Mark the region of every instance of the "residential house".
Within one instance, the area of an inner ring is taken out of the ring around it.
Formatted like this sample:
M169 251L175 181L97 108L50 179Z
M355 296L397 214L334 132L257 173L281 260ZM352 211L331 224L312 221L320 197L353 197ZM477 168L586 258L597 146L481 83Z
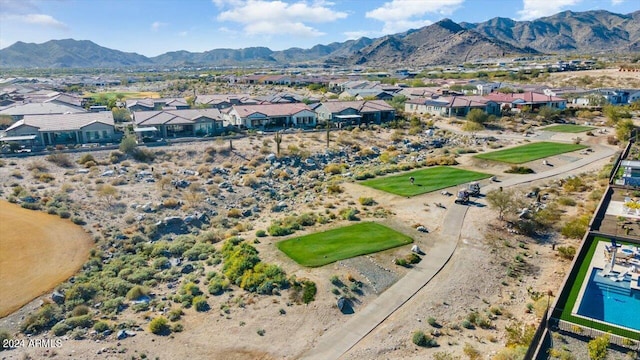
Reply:
M229 108L234 105L254 105L259 103L259 101L250 97L248 94L213 94L211 95L198 95L195 100L195 104L199 106L205 106L208 108L213 108L221 110L224 109Z
M4 136L0 141L13 141L16 139L25 139L30 138L35 146L45 146L63 144L77 144L114 142L119 141L120 136L115 133L114 122L113 116L111 112L100 112L96 113L57 114L51 115L26 115L7 129Z
M282 103L280 104L238 105L234 105L229 109L225 109L225 117L229 125L235 126L240 128L257 129L262 129L288 127L314 127L317 122L317 118L316 113L303 103Z
M640 101L640 90L634 90L630 91L628 99L629 104L633 103L637 101Z
M511 109L521 109L528 106L532 110L537 110L542 107L549 107L555 109L561 110L566 108L567 100L562 98L535 92L525 92L523 93L513 93L509 94L497 93L492 93L485 96L486 99L491 100L499 104L502 109L510 108Z
M261 83L269 85L284 85L288 86L292 84L292 79L290 76L284 75L269 75L261 78L260 81Z
M126 101L126 105L127 109L132 112L139 111L157 111L162 110L166 108L169 110L185 110L191 108L184 98L171 98L165 99L159 98L155 99L151 98L147 98L145 99L130 99Z
M435 116L444 116L449 117L453 116L460 117L464 117L473 109L479 109L489 114L496 115L500 115L500 106L496 102L481 96L448 96L446 97L434 97L410 99L405 104L405 112L412 114L429 114Z
M393 98L393 94L389 93L378 88L373 88L371 89L347 89L340 94L339 97L341 99L354 99L359 100L372 99L374 98L378 100L390 100Z
M44 102L42 103L34 103L14 104L0 110L0 115L8 115L12 117L14 121L22 119L26 116L33 115L46 115L59 114L80 113L84 113L87 111L80 107L59 104L54 102Z
M369 101L360 100L356 101L331 101L323 102L314 108L317 114L319 120L325 122L329 121L333 123L340 124L380 123L393 120L395 119L395 109L385 101L381 100L371 100Z
M223 117L219 109L189 109L186 110L137 111L133 113L133 120L137 128L143 128L152 133L156 133L158 137L167 138L202 136L211 136L222 133L224 126ZM141 134L141 136L146 136L146 134Z

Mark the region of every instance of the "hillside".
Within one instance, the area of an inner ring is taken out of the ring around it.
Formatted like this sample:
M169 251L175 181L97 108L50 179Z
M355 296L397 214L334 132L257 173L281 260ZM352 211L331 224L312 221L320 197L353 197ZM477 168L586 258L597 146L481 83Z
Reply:
M517 47L499 40L489 38L474 31L467 30L447 18L432 25L400 35L394 35L381 38L375 41L369 46L357 52L350 59L352 64L364 64L376 66L392 63L400 63L411 66L447 64L468 61L481 58L501 57L508 55L537 53L531 49L526 49Z
M568 11L531 21L517 21L505 18L495 18L482 23L456 23L447 19L422 28L375 39L363 38L324 45L320 44L307 49L297 48L275 51L265 47L252 47L241 49L213 49L205 52L173 51L150 58L134 53L128 53L103 47L87 40L53 40L40 44L18 42L0 51L0 67L96 68L121 67L265 65L282 65L306 63L324 63L342 66L353 65L384 66L391 64L402 66L414 66L448 64L487 58L524 54L568 52L586 54L604 52L616 52L623 53L640 51L640 11L625 15L599 11L575 12Z
M528 46L541 52L566 52L589 53L614 51L615 52L629 52L638 51L640 40L640 11L625 15L598 10L597 11L577 12L567 11L532 21L516 21L504 18L496 18L477 24L461 23L464 28L476 31L488 37L503 41L518 47Z

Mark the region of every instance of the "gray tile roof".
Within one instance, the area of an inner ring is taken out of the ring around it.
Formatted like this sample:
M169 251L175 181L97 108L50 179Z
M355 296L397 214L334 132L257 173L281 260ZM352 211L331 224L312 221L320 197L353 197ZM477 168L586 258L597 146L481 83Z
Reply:
M78 130L86 126L97 122L113 126L114 122L112 112L108 111L106 112L51 115L28 115L14 124L6 130L8 132L23 125L35 127L42 131L61 131Z

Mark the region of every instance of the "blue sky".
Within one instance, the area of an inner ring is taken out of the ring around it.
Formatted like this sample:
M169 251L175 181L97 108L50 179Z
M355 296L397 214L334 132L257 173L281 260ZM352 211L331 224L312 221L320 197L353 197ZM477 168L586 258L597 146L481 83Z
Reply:
M277 1L255 0L0 0L0 49L19 41L40 43L53 39L73 38L79 40L90 40L105 47L152 56L169 51L185 50L199 52L217 48L241 48L255 46L265 46L275 50L297 47L308 48L314 45L358 38L362 36L375 37L421 27L447 17L455 21L480 22L497 16L525 20L551 15L564 10L582 11L600 9L626 14L640 9L640 1L636 0L283 0Z

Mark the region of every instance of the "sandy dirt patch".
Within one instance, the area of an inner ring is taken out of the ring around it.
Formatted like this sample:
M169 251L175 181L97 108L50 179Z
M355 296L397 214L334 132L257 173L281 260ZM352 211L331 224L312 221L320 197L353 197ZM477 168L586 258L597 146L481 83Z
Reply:
M0 317L5 316L47 291L74 274L86 260L92 244L91 239L83 229L67 220L63 220L58 217L41 212L24 209L19 206L0 200L0 282L7 291L0 292Z

